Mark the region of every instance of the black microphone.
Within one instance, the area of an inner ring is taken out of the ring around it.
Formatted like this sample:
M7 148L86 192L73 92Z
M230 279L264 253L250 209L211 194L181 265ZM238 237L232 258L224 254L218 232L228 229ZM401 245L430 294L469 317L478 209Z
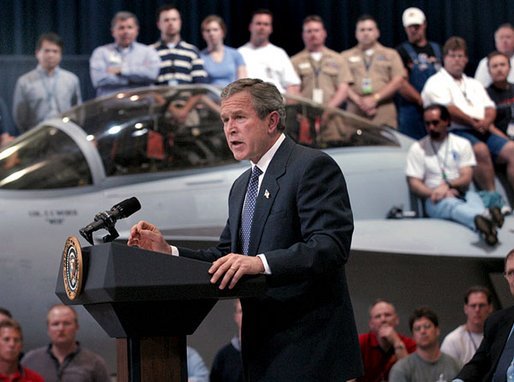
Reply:
M102 241L106 242L114 240L119 235L114 227L117 220L125 218L140 210L141 205L137 198L133 197L121 202L113 206L110 210L98 213L94 216L94 221L79 231L82 236L91 244L93 245L92 233L100 229L104 228L108 230L110 234L104 237Z

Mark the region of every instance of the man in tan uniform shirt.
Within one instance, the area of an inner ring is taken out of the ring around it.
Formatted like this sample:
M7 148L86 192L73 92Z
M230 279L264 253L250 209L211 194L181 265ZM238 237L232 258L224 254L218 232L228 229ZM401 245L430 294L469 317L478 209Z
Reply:
M303 22L302 37L306 48L291 58L294 68L301 80L301 95L317 103L325 106L338 107L347 99L348 89L348 83L352 82L351 75L347 66L340 54L326 47L325 42L327 35L322 18L316 15L306 16ZM326 142L337 142L345 139L351 132L346 133L346 126L339 116L326 114L323 120L321 131L320 140Z
M359 18L356 25L356 38L358 42L357 46L341 53L342 57L348 65L353 79L348 91L349 98L347 110L369 119L375 124L397 127L397 114L393 99L394 95L401 85L406 74L403 64L399 55L395 50L382 46L378 41L380 34L376 21L370 16L364 15Z

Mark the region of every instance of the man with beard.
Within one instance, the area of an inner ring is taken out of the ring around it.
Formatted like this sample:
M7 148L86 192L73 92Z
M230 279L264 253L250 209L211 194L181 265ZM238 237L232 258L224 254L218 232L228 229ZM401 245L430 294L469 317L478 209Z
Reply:
M468 189L472 180L473 168L476 164L471 145L468 140L447 132L450 124L450 115L448 109L441 105L430 105L424 109L424 120L428 135L412 145L408 153L406 172L409 186L412 192L425 200L426 213L431 217L452 220L465 225L471 229L479 231L488 245L495 245L498 241L497 237L496 224L484 216L486 210L480 197L477 193ZM496 216L497 211L491 215Z

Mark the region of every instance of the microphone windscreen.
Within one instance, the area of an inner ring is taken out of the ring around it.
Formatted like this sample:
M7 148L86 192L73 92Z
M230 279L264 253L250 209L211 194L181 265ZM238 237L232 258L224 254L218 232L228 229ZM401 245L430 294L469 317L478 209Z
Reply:
M114 208L111 209L118 209L120 214L119 218L125 218L131 215L135 212L141 209L141 205L139 201L136 197L131 197L131 198L124 200L118 204L112 207Z

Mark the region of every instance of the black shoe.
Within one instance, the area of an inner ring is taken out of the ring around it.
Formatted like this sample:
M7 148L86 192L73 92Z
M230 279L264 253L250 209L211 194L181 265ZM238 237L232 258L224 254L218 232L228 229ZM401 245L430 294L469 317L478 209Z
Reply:
M497 233L493 223L482 215L477 215L474 220L475 226L480 233L484 240L488 245L493 246L498 243Z
M499 228L501 228L503 226L505 218L500 209L501 208L495 207L491 207L493 208L489 208L489 210L491 217L492 222Z

